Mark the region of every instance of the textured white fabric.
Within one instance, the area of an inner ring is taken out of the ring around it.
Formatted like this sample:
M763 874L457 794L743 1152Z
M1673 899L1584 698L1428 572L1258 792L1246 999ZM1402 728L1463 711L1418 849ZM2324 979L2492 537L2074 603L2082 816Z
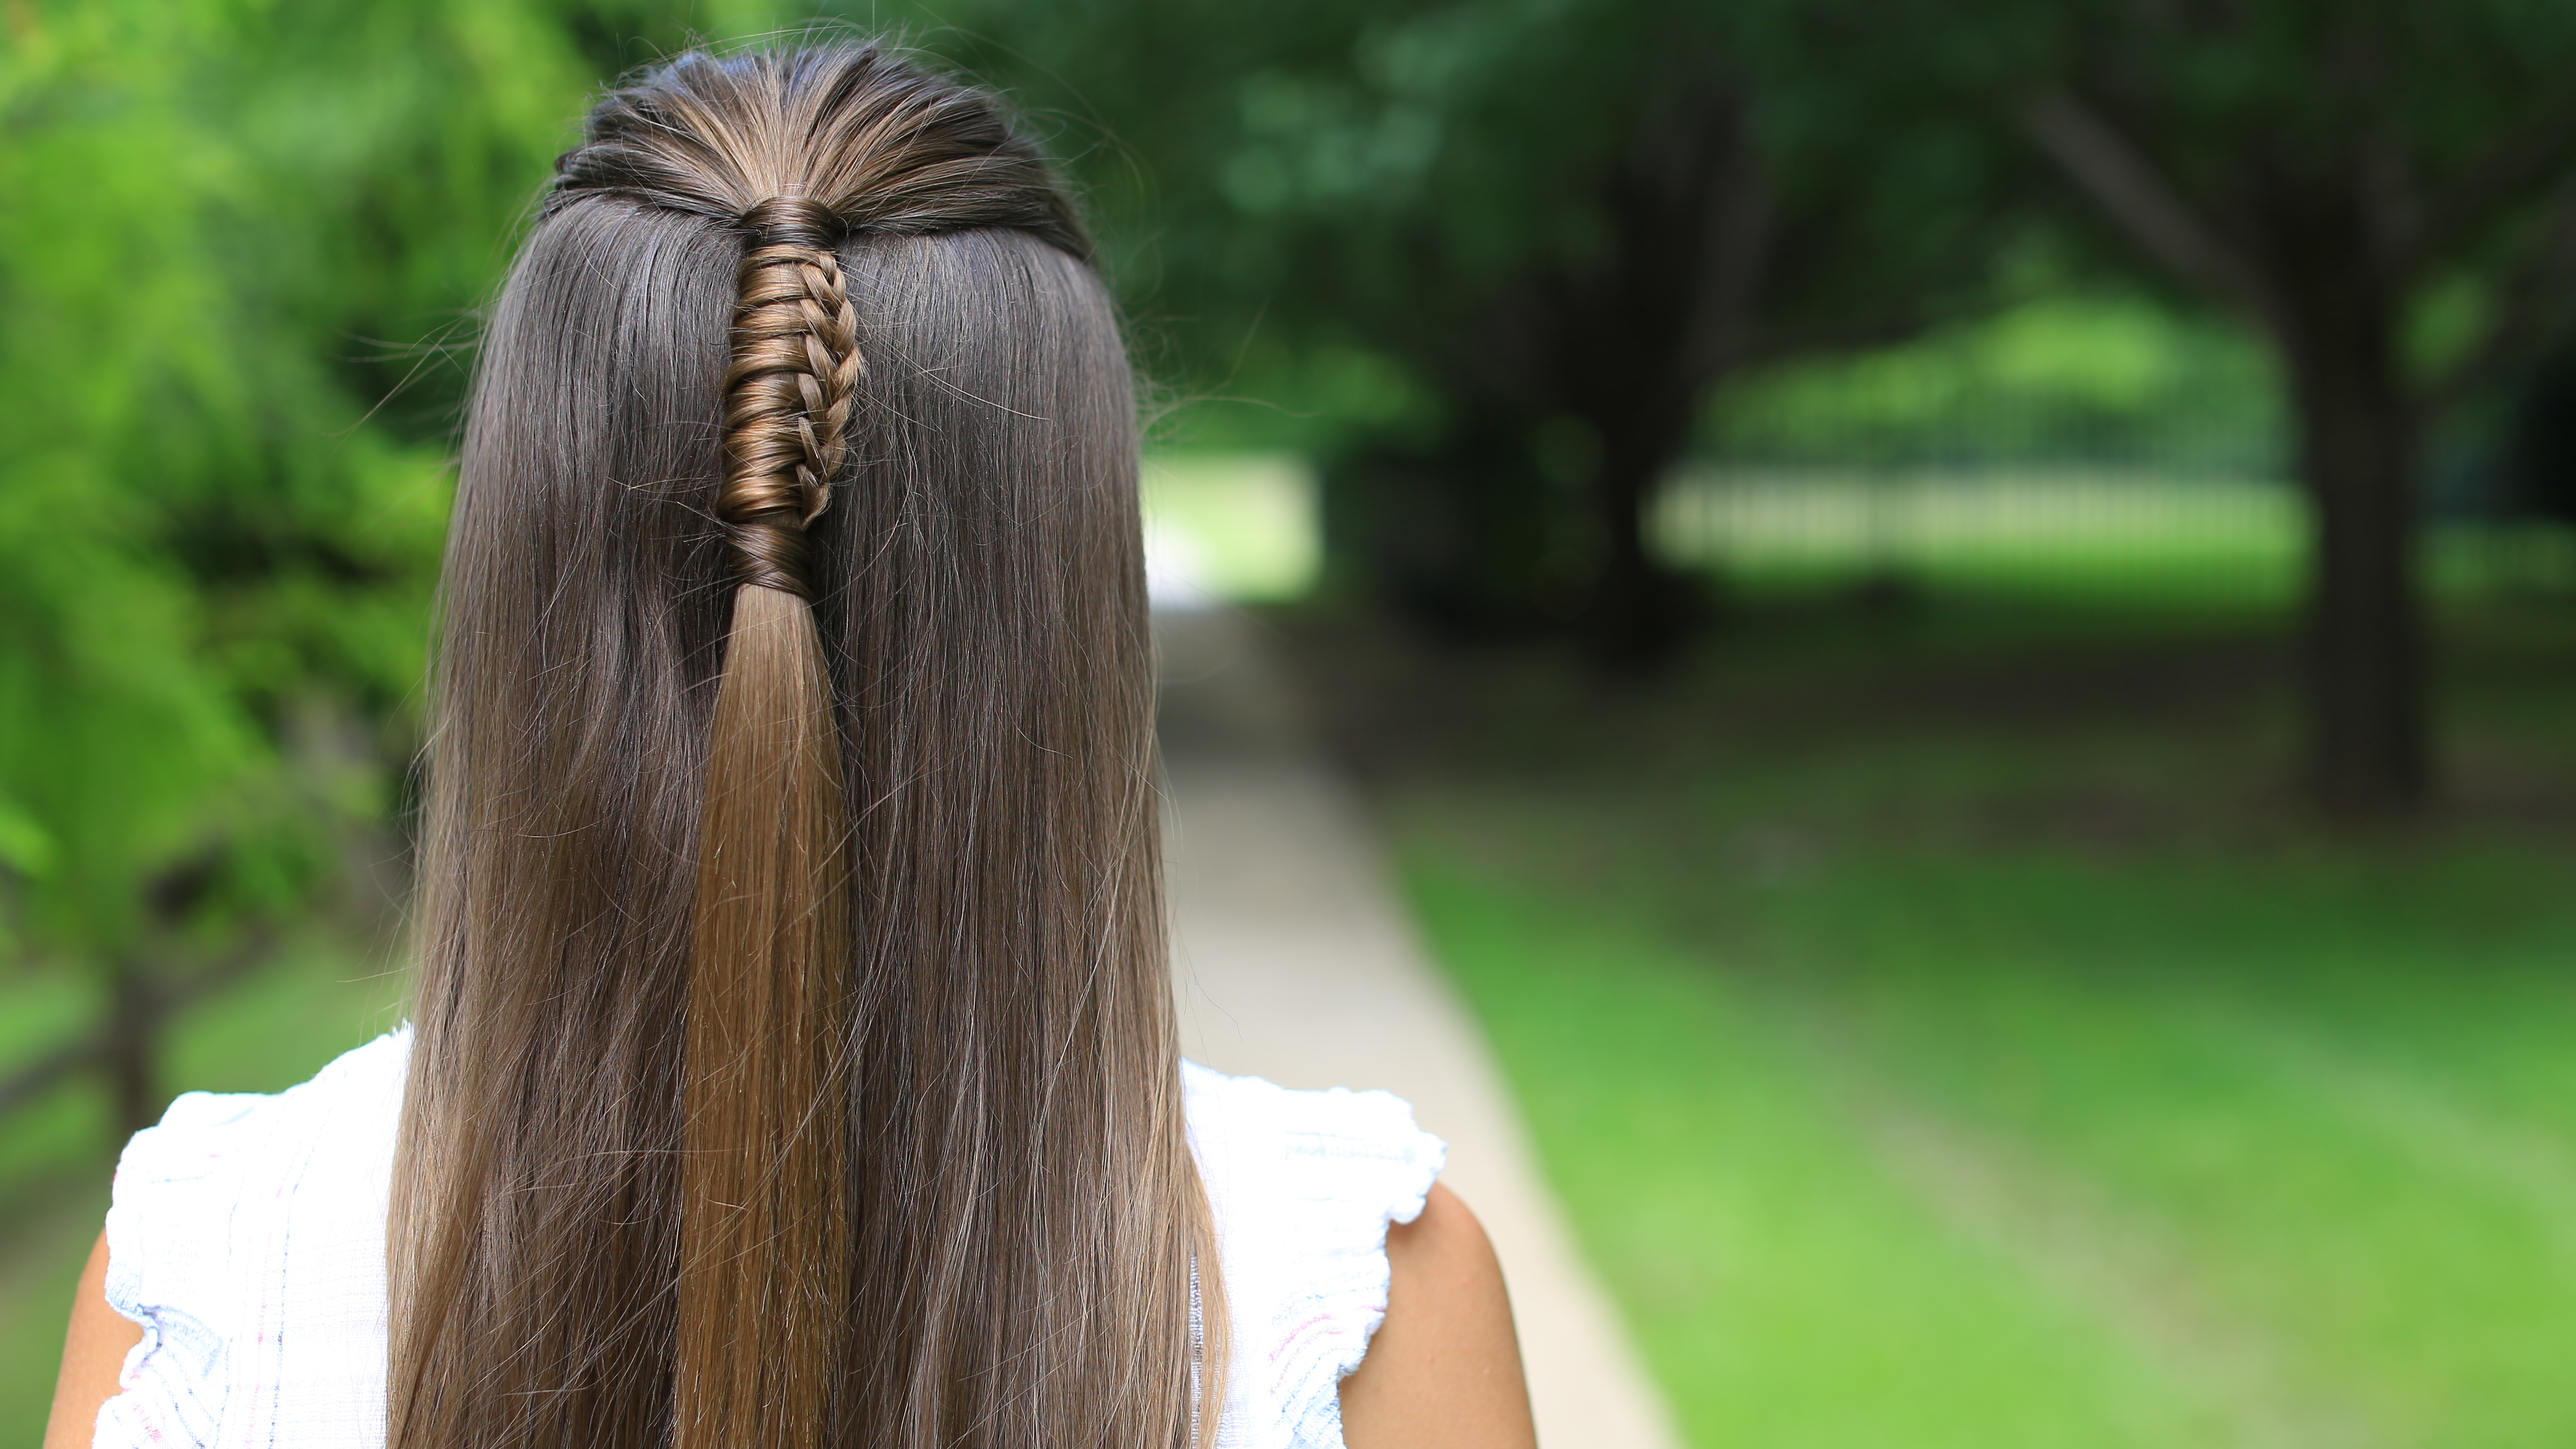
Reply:
M110 1305L145 1329L122 1368L121 1393L101 1408L94 1444L105 1446L375 1446L383 1441L386 1320L383 1228L409 1035L397 1032L344 1055L307 1082L276 1096L188 1094L175 1100L159 1126L136 1134L121 1157L106 1225L110 1254L105 1293Z
M1384 1311L1390 1276L1384 1240L1388 1224L1416 1218L1445 1159L1445 1143L1416 1128L1409 1105L1385 1092L1291 1091L1260 1079L1228 1077L1187 1062L1183 1066L1188 1130L1217 1225L1231 1333L1218 1449L1342 1449L1338 1380L1357 1368Z
M276 1096L186 1094L123 1152L108 1218L108 1303L145 1330L122 1368L121 1393L101 1408L94 1443L103 1448L378 1449L382 1442L386 1325L383 1224L410 1036L405 1029L348 1053L308 1082ZM1357 1366L1385 1309L1387 1224L1413 1220L1446 1155L1442 1142L1416 1129L1408 1106L1384 1092L1300 1092L1183 1064L1187 1126L1217 1221L1230 1330L1230 1367L1218 1437L1221 1449L1341 1449L1337 1381Z

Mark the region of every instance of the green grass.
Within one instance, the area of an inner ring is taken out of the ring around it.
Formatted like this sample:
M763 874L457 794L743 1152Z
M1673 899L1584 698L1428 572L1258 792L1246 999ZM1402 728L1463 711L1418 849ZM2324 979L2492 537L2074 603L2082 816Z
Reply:
M1816 1062L1816 1049L1770 1010L1718 988L1691 955L1591 910L1538 900L1415 855L1410 880L1425 921L1514 1071L1553 1177L1695 1443L1769 1446L2133 1446L2211 1442L2213 1409L1973 1226L1928 1213L1898 1166L1865 1146L1848 1085Z
M2576 845L2576 622L2549 610L2479 612L2451 629L2446 703L2454 786L2433 825L2365 840L2336 840L2295 811L2277 624L2260 617L2039 610L2007 593L1934 600L1912 619L1744 621L1675 683L1605 690L1542 658L1437 661L1342 640L1308 650L1341 699L1338 731L1368 768L1426 933L1496 1042L1554 1182L1695 1445L1798 1449L2352 1445L2493 1449L2576 1442L2576 1127Z

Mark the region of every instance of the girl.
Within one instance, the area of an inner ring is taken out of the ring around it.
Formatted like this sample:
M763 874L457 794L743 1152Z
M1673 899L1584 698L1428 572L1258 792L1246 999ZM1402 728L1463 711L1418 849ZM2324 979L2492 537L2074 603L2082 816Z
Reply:
M1443 1149L1384 1094L1295 1093L1180 1062L1166 970L1131 381L1109 301L1064 190L990 99L867 46L680 58L602 101L552 183L491 320L466 430L433 704L414 1021L276 1098L187 1096L129 1146L74 1318L48 1444L771 1449L817 1446L1528 1446L1532 1436L1500 1273L1471 1215L1434 1183Z

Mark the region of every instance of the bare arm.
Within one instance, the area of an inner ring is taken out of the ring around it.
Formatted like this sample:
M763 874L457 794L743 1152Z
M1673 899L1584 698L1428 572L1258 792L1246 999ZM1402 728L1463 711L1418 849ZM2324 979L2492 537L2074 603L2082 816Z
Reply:
M93 1441L97 1416L102 1405L119 1391L118 1378L124 1357L141 1338L141 1327L114 1311L104 1298L104 1281L109 1259L107 1238L103 1232L92 1250L76 1291L61 1367L42 1449L87 1449Z
M1535 1436L1506 1289L1497 1257L1471 1210L1443 1185L1435 1184L1418 1219L1388 1231L1388 1252L1392 1274L1386 1315L1359 1368L1339 1385L1345 1440L1350 1449L1535 1449Z

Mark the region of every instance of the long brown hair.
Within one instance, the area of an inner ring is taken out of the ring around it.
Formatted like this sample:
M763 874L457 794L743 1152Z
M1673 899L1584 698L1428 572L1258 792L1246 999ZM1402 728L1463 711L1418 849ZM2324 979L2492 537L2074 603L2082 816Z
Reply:
M435 686L418 1008L389 1231L389 1443L395 1448L1181 1445L1213 1436L1196 1412L1217 1288L1210 1220L1185 1139L1163 933L1131 381L1112 310L1063 189L990 98L867 45L678 58L601 101L549 190L492 317L468 420Z

